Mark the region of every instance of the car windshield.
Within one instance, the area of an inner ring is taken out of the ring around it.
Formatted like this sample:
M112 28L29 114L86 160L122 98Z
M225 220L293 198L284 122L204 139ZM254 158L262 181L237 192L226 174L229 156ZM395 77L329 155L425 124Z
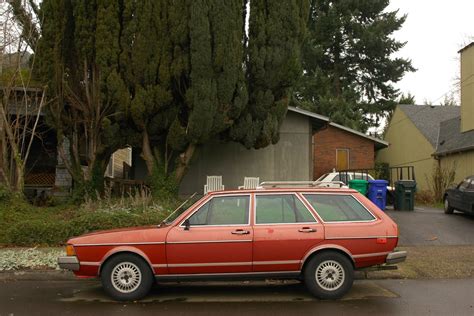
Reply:
M326 178L329 174L327 173L323 175L316 180L317 181L321 181Z
M161 224L164 225L168 225L172 223L185 211L190 207L197 203L201 200L202 196L197 196L195 192L194 194L181 204L164 219Z

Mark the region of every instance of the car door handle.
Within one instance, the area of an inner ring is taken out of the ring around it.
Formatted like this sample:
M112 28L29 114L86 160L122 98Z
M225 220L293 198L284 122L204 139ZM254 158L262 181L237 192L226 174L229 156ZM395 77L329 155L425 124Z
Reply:
M318 230L308 227L305 227L301 228L297 231L304 233L310 233L315 232Z
M233 231L230 233L237 235L245 235L251 233L247 230L238 229Z

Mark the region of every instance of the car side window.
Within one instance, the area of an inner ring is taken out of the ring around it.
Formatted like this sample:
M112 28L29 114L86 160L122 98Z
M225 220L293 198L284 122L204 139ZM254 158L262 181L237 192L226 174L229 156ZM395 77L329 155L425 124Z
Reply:
M188 219L191 226L220 225L249 225L249 196L224 196L222 197L214 197L202 206Z
M469 186L470 180L468 179L464 179L459 186L459 189L462 191L466 190Z
M291 223L303 223L316 222L315 218L299 199L293 194L276 194L272 195L256 195L256 224Z
M474 180L471 179L470 182L470 184L467 190L472 191L474 191Z
M313 207L322 219L326 222L340 222L363 221L373 221L375 218L362 204L351 195L331 194L304 194L304 196Z

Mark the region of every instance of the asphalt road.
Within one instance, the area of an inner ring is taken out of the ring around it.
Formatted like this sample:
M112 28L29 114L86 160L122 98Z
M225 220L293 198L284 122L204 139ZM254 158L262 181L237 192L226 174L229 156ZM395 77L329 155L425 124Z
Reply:
M474 287L474 278L463 280L404 280L356 281L352 290L344 299L336 301L319 301L308 295L303 285L295 282L270 284L261 282L218 284L213 283L201 284L172 284L156 286L146 300L134 303L124 303L112 302L105 296L97 282L87 281L3 281L0 285L0 316L18 315L148 315L164 313L178 315L207 315L211 314L240 315L270 314L275 315L296 315L300 314L315 315L321 314L332 315L461 315L474 315L472 295Z
M450 215L444 214L443 210L426 207L418 207L413 211L401 211L387 210L387 214L398 224L400 232L399 246L403 246L450 245L474 245L474 216L456 212Z

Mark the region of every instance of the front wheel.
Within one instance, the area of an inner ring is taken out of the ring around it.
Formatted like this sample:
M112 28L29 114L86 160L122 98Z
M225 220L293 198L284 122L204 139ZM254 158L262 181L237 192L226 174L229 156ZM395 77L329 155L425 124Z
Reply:
M452 208L450 204L447 195L444 199L444 213L447 214L453 214L454 209Z
M353 282L353 268L352 264L346 256L337 252L329 251L318 254L309 261L304 270L304 276L305 284L310 293L316 297L322 299L338 299L342 297L351 289Z
M150 290L153 284L153 274L147 263L141 258L132 254L119 254L106 262L101 273L101 280L103 287L107 294L115 300L122 301L129 301L138 300L146 296Z

